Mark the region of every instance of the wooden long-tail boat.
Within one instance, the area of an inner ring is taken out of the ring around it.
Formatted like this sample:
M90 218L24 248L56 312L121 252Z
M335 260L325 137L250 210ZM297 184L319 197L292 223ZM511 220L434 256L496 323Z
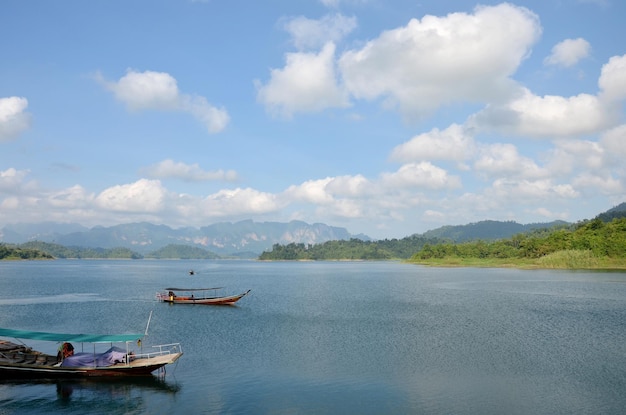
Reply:
M159 301L174 304L193 304L216 305L233 305L251 291L249 290L240 294L229 296L221 296L217 295L217 290L219 290L223 287L216 287L214 288L165 288L165 291L156 293L156 296ZM211 292L215 295L207 295L207 292Z
M113 335L50 333L0 328L0 337L15 339L18 343L8 340L0 339L0 379L31 378L51 379L60 378L150 376L152 372L174 362L183 355L180 343L167 344L152 346L152 351L145 352L141 340L145 336L141 334L121 334ZM54 355L34 350L23 343L23 339L61 343L58 354ZM93 351L77 353L73 353L74 348L72 343L93 344ZM96 352L97 348L103 349L107 343L111 345L106 351ZM140 347L138 351L131 350L131 344ZM125 347L115 347L112 343L125 344Z

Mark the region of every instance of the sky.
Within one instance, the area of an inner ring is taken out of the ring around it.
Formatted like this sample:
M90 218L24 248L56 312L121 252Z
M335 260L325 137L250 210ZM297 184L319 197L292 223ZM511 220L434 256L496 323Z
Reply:
M416 0L54 0L2 0L0 10L0 228L9 224L50 222L77 223L90 228L145 221L177 228L243 220L323 223L377 239L400 238L447 225L462 225L485 220L514 221L523 224L590 219L626 200L626 25L626 2L619 0L460 1Z

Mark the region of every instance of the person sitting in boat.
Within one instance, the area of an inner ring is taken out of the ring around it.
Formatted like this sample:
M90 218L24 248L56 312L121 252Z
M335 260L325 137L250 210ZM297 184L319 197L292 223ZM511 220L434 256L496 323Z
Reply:
M58 349L57 360L60 362L64 359L74 354L74 348L72 344L68 342L64 342Z

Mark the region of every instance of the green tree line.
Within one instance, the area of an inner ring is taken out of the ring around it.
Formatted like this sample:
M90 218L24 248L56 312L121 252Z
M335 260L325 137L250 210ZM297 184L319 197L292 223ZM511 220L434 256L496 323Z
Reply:
M9 260L13 259L18 260L50 259L54 259L51 255L41 251L34 249L20 247L4 244L0 244L0 260Z
M108 248L69 247L57 244L38 241L32 241L22 244L16 245L0 244L0 260L5 259L52 259L56 258L63 259L144 259L143 255L124 247ZM214 259L219 258L218 254L196 247L184 245L176 245L172 244L150 253L146 254L145 258L168 259Z
M274 244L271 251L265 251L260 255L259 260L380 260L407 259L423 246L429 243L435 243L441 240L434 238L426 238L418 236L412 236L407 238L376 241L365 241L358 239L328 241L321 244L292 243L284 245Z
M486 259L490 258L503 259L507 258L518 259L535 259L563 251L588 251L593 257L626 258L626 218L619 218L607 223L598 218L569 227L564 227L540 230L526 234L517 234L511 238L495 241L475 241L460 243L427 244L418 252L413 255L411 260L417 262L424 260L448 258L471 258Z

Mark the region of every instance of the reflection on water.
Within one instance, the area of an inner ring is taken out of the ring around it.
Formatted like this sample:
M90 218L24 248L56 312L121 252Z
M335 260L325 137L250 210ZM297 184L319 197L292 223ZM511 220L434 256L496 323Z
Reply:
M118 413L153 413L149 409L149 403L153 402L161 396L176 395L181 388L177 383L152 376L144 378L102 380L86 379L40 380L0 380L0 405L2 414L39 414L63 409L63 413L74 413L78 414L93 413L113 414Z
M626 273L575 272L539 270L427 268L392 262L322 262L304 263L240 261L68 261L0 262L0 327L39 331L99 333L144 332L150 311L154 311L145 345L181 342L185 355L168 368L165 379L106 382L0 382L0 415L53 413L74 414L348 414L454 414L461 415L574 414L623 415L626 399ZM167 286L184 285L227 287L235 292L253 290L234 307L168 305L155 301L154 294Z
M90 293L63 293L65 294L30 297L0 299L0 305L20 305L37 304L52 303L85 302L101 301L105 300L98 295L100 294Z

